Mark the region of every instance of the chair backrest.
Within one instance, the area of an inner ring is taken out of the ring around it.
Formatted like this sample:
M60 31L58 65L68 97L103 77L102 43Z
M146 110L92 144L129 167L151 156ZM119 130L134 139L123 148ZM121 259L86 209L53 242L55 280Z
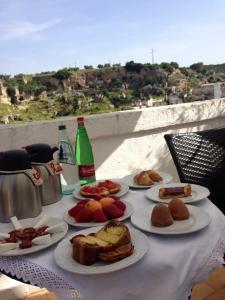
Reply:
M215 205L219 207L222 212L225 213L225 128L217 128L219 129L214 129L196 132L180 134L166 134L164 137L167 143L178 173L181 182L186 182L193 183L208 187L210 191L210 198Z

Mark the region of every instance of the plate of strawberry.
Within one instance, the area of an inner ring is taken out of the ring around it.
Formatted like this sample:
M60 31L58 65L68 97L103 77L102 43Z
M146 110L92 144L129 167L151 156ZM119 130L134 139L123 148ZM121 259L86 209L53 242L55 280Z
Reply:
M85 185L81 187L79 186L81 185L77 184L73 193L74 198L81 200L88 198L94 198L97 196L105 197L108 196L115 195L118 197L120 197L126 194L129 190L129 186L123 183L118 181L107 180L103 180L101 181L97 181L93 183Z
M69 224L73 226L84 227L89 227L103 225L109 220L113 219L117 219L121 221L126 219L130 217L134 211L133 207L131 203L125 201L121 201L119 197L110 195L112 196L101 197L94 199L85 199L80 201L74 206L67 211L65 211L63 215L63 219Z

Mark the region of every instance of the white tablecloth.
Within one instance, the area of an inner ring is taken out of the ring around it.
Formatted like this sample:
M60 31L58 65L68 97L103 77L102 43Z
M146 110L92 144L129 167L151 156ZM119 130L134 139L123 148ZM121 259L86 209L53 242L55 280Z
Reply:
M190 290L194 283L201 279L214 268L223 263L223 253L225 253L225 216L207 199L192 205L200 207L208 212L212 218L210 225L199 232L177 236L165 236L145 233L149 239L149 251L139 262L125 269L115 272L103 275L77 275L63 270L55 264L53 253L56 245L42 251L22 257L0 257L0 268L24 280L54 290L63 300L70 299L81 298L85 300L113 300L117 299L122 300L186 300ZM63 198L60 202L44 207L43 213L52 216L62 218L62 212L75 205L75 201L71 195ZM134 208L142 207L154 203L144 197L144 191L130 191L123 199L133 204ZM81 229L76 227L70 227L68 235ZM127 221L130 227L132 227L131 223Z

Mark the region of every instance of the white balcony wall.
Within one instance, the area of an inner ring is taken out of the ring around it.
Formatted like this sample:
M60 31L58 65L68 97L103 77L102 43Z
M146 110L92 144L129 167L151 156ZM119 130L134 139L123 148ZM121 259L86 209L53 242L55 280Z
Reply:
M225 126L225 99L211 100L151 108L145 108L138 110L127 111L105 114L89 116L86 117L86 127L92 143L95 159L97 178L115 178L123 176L141 169L150 168L168 172L173 174L175 179L177 179L177 174L163 137L166 133L189 132ZM0 128L0 151L18 148L33 143L43 142L54 146L57 142L58 136L57 128L62 122L66 124L73 144L75 139L76 125L75 118L68 117L51 121L33 122L20 125L2 125Z

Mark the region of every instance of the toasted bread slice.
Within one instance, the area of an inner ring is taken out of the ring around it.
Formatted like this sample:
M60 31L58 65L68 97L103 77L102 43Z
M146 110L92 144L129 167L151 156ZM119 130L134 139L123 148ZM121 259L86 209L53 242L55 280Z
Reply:
M83 186L80 190L80 194L85 197L90 198L92 198L96 196L104 196L102 197L109 195L109 191L105 188L104 187L92 186Z
M112 194L119 192L121 189L121 185L119 183L111 181L112 180L107 180L99 182L97 186L99 187L103 187L107 189L111 195Z
M117 261L129 256L133 253L134 247L131 242L124 245L118 247L111 251L103 252L102 251L99 255L99 259L106 262L112 262Z

